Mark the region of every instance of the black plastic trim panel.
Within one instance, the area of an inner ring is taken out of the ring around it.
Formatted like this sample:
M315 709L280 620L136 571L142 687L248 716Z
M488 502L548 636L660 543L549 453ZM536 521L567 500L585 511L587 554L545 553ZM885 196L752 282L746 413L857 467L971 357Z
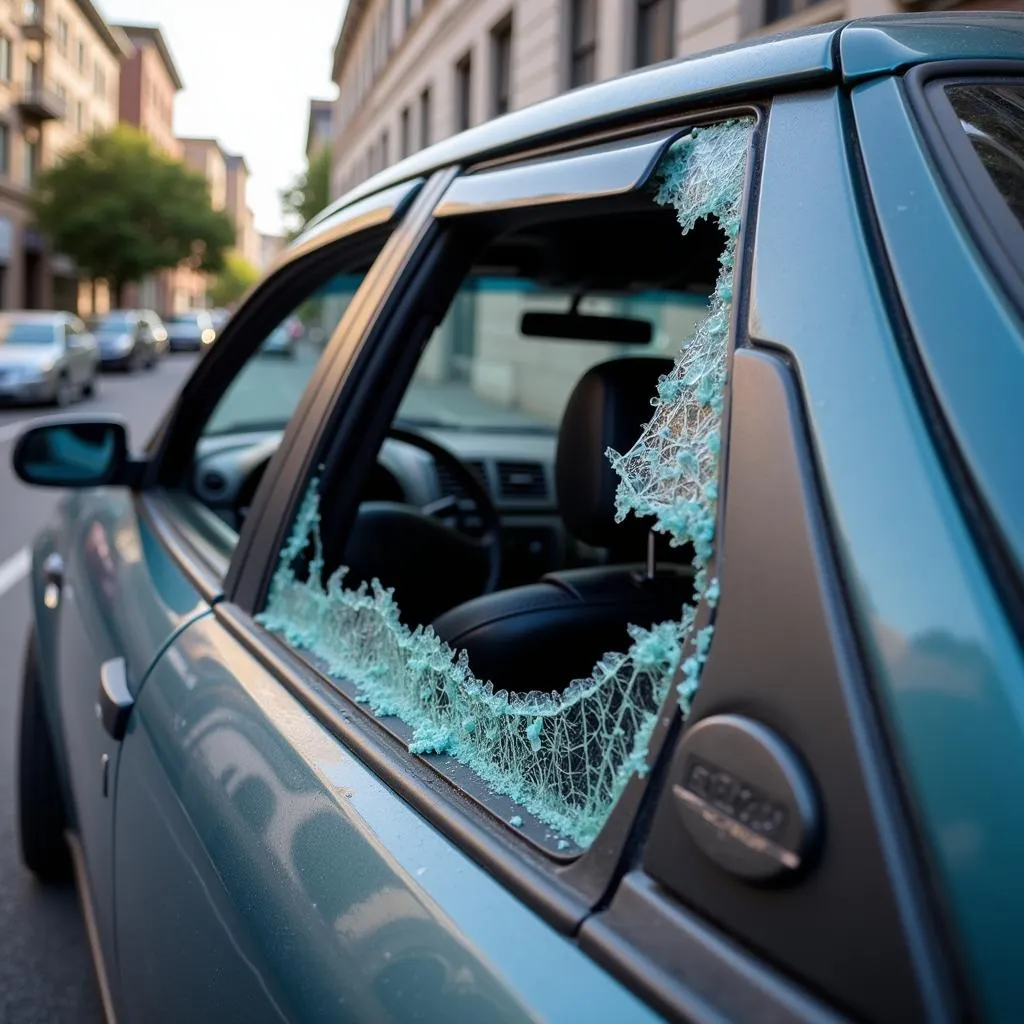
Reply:
M795 985L684 907L642 872L631 872L623 880L608 911L589 918L580 930L579 943L594 959L620 977L668 1018L699 1024L719 1024L723 1021L782 1024L837 1024L846 1019Z
M732 368L733 406L725 519L726 546L714 643L691 714L691 724L715 714L742 714L772 729L796 750L808 767L824 812L824 834L818 859L787 887L754 885L725 872L702 852L686 832L670 786L663 789L643 860L643 870L687 905L785 972L856 1017L895 1024L960 1018L930 931L933 923L914 912L925 904L895 795L897 782L873 708L827 531L794 375L780 356L752 350L737 351ZM669 777L679 780L684 767L676 760ZM657 948L639 950L657 959Z

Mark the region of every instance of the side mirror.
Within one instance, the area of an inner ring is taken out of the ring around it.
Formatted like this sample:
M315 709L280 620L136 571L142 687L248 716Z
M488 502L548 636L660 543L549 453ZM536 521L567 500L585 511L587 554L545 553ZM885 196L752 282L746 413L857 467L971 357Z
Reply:
M122 420L110 418L81 420L53 417L38 422L18 436L12 454L12 465L15 473L23 481L34 486L69 488L87 488L105 485L132 484L139 465L129 458L127 428Z

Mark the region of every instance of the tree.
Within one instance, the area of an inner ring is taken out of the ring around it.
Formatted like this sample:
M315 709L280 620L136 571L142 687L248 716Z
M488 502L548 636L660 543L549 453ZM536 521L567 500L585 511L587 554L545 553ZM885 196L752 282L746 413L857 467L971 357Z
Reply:
M229 306L243 296L248 289L259 277L259 271L237 251L233 250L226 254L223 267L209 291L212 303L218 307Z
M226 251L234 242L235 228L227 213L213 210L205 178L176 160L157 152L146 135L125 125L92 136L40 175L32 206L40 227L51 239L56 249L72 258L87 276L106 279L119 306L124 285L139 281L157 270L175 267L187 260L196 269L216 274L223 266Z
M289 232L289 239L296 237L307 223L330 203L330 149L326 146L321 146L308 161L307 169L294 180L291 186L281 193L282 206L286 221L290 222L295 228Z

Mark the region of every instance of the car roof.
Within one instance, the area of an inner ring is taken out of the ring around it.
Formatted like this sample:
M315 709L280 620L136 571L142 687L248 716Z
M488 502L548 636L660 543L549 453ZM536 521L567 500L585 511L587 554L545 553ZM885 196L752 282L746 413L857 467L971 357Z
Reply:
M892 15L827 23L803 29L751 38L725 47L659 64L571 91L495 119L448 138L389 167L344 194L305 226L311 229L348 205L382 190L451 165L466 165L511 155L515 151L567 142L574 137L612 129L627 119L679 110L709 100L748 99L784 88L859 81L869 77L896 72L927 61L988 58L1021 59L1024 52L1024 12L951 12Z

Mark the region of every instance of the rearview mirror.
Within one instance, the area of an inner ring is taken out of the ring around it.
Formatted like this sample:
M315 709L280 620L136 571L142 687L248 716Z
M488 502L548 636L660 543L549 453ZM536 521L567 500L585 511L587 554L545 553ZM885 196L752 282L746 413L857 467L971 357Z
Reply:
M523 313L520 322L520 332L525 337L538 337L574 341L615 343L627 345L648 345L654 333L650 321L624 317L588 315L571 312L566 313L529 311Z
M47 487L80 488L129 483L130 471L136 465L128 458L128 437L125 423L117 419L76 420L54 417L39 422L20 435L12 451L12 466L17 476L28 484Z

